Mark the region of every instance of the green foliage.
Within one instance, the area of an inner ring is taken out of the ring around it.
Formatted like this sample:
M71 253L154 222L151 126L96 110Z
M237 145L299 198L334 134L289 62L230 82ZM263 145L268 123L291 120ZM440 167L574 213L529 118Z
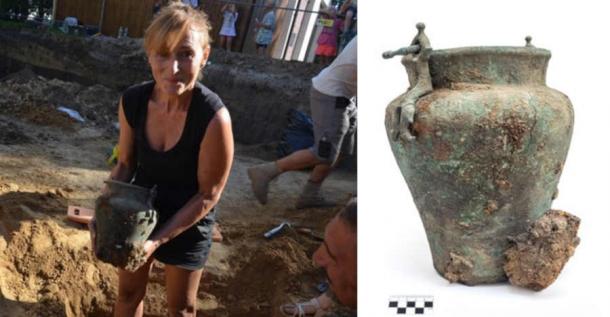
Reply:
M5 12L12 11L16 13L26 14L28 13L29 5L29 1L27 0L0 0L0 12Z

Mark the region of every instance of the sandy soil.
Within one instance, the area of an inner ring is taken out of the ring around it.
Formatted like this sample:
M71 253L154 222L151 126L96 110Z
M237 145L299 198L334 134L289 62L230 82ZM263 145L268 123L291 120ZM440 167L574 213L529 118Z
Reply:
M45 79L26 72L0 79L0 316L109 316L117 291L116 270L111 266L95 260L90 249L88 232L84 226L69 222L65 217L67 206L71 204L91 207L109 170L105 160L116 139L117 133L112 123L118 93L101 86L85 87L77 84ZM290 231L272 240L265 240L261 234L284 221L310 227L321 236L326 222L337 212L337 208L313 209L298 211L292 207L308 175L304 172L287 173L272 184L269 205L263 206L258 204L250 190L246 167L262 162L261 157L269 156L264 147L238 145L234 166L219 209L219 217L225 240L214 244L200 288L198 299L198 316L281 316L277 308L281 303L305 299L318 294L314 286L325 279L323 272L312 265L310 259L319 242L309 236ZM150 279L145 305L145 315L163 317L166 313L163 267L157 263ZM326 195L344 203L357 191L354 173L338 171L327 181ZM66 105L79 111L88 120L81 124L55 109L58 105Z

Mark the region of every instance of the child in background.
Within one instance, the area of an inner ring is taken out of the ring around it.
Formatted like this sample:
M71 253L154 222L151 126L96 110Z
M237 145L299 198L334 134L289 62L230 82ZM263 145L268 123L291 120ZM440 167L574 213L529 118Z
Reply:
M266 48L271 44L273 37L273 33L275 29L276 18L274 10L275 4L273 0L267 0L265 4L265 14L262 21L256 20L256 27L258 28L255 41L256 42L257 52L260 55L265 55Z
M223 6L221 10L223 17L223 22L222 27L219 33L220 37L220 46L228 51L231 51L232 43L233 38L236 36L236 30L235 26L238 15L235 4L229 3Z
M337 55L338 37L342 24L342 20L337 15L337 10L331 6L320 10L320 22L324 24L324 26L318 38L315 54L320 63L324 65L329 65Z

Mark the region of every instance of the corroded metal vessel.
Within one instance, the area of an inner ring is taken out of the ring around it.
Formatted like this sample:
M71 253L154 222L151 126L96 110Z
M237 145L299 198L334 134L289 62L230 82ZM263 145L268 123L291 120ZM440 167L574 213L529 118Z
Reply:
M392 150L418 209L427 234L435 269L448 280L468 284L494 283L506 280L503 265L510 238L526 231L529 225L549 210L557 191L557 186L568 151L573 128L573 109L568 97L559 91L547 87L545 81L550 52L533 46L528 36L524 47L473 47L442 50L432 50L422 24L417 24L418 33L409 47L384 53L385 59L399 54L409 76L410 88L390 103L386 110L386 127Z
M144 254L141 247L154 229L158 219L158 213L153 207L153 201L156 194L156 190L116 181L105 181L109 192L97 199L95 211L96 223L96 256L101 260L119 267L134 270L142 264Z

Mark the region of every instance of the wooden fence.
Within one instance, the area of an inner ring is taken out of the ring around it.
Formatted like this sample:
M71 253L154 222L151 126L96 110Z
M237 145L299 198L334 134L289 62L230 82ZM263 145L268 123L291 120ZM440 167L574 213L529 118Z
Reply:
M153 16L153 9L155 0L55 0L54 16L55 20L62 20L69 16L75 16L83 25L91 25L100 27L101 33L110 36L117 36L120 27L127 27L129 37L142 37ZM254 40L255 18L262 19L264 12L263 5L265 0L199 0L200 7L207 13L212 27L211 36L215 46L220 42L219 33L223 20L221 9L226 2L235 2L239 15L236 25L237 36L233 41L233 50L238 52L255 53ZM270 50L275 58L283 58L285 45L294 27L293 19L295 15L294 10L305 8L304 4L315 0L277 0L277 6L295 8L287 11L280 9L276 10L276 30ZM309 16L310 12L304 14Z
M101 33L105 35L116 36L120 27L128 27L128 36L135 37L142 37L146 28L152 19L153 13L152 12L155 0L57 0L55 10L55 19L62 20L69 16L75 16L82 24L89 25L101 26ZM103 23L100 23L100 19L103 19Z

